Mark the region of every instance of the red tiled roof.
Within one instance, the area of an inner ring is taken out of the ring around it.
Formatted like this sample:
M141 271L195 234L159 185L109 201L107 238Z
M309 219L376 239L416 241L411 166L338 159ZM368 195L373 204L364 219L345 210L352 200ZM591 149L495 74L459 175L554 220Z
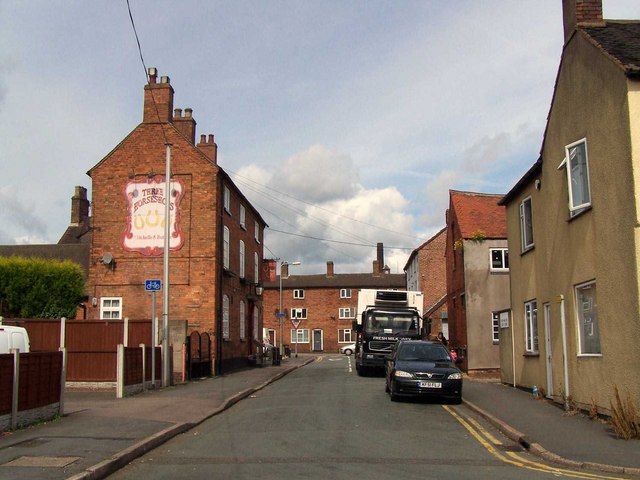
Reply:
M488 194L450 190L450 201L451 207L455 212L459 227L463 238L468 239L473 237L475 232L482 231L486 238L507 238L506 215L505 207L497 204L503 198L503 194Z

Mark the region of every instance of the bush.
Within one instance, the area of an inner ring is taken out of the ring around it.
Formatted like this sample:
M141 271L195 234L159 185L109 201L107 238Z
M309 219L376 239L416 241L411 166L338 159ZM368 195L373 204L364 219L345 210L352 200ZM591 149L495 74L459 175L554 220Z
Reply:
M616 435L621 438L628 440L634 438L640 438L640 421L636 413L635 405L628 394L625 402L621 400L617 386L614 387L615 399L615 406L612 401L611 407L612 413L611 420L611 424Z
M68 260L64 261L14 257L0 257L0 315L19 318L57 318L61 317L74 318L77 306L85 295L85 283L81 266Z

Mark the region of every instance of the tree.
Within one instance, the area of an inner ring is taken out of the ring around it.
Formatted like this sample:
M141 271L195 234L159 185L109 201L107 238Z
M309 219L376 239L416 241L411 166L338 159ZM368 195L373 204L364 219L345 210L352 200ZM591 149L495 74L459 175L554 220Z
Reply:
M57 318L61 317L74 318L78 304L85 296L85 285L82 267L74 262L67 260L63 261L34 258L10 257L0 257L0 314L5 316L19 318Z

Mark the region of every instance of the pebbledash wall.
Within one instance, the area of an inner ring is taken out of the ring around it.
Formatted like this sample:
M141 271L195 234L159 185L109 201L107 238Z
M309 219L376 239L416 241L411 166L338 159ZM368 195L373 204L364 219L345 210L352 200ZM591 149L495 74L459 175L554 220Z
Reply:
M89 305L87 319L125 318L138 319L151 318L151 294L145 291L145 279L163 279L164 223L166 144L171 144L170 247L170 322L186 324L187 334L193 331L208 333L212 338L211 353L217 373L246 364L248 355L255 353L256 343L262 336L262 302L256 291L263 255L264 220L217 163L217 146L212 135L202 136L196 145L196 125L191 109L173 109L174 92L168 77L162 77L159 84L155 69L149 69L149 82L144 88L143 121L88 173L92 180L92 239L88 278ZM156 315L162 320L162 290L156 296Z

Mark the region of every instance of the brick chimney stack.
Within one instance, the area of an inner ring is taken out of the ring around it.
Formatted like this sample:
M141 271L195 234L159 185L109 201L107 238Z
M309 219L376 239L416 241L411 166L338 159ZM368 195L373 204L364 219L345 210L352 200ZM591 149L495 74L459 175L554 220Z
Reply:
M281 267L280 274L283 279L285 279L289 278L289 271L288 267L289 265L285 263L286 264L281 264Z
M382 272L384 265L384 254L383 243L377 243L377 260L378 264L379 272Z
M206 156L215 164L217 164L217 145L214 140L214 134L208 134L208 140L206 135L202 134L200 137L200 142L196 145L199 149L203 151Z
M89 218L89 209L90 203L87 198L87 189L81 186L76 186L74 196L72 197L71 214L71 225L76 226L80 225Z
M156 123L160 122L165 123L171 122L173 118L173 104L174 90L170 84L170 80L168 76L162 76L158 85L157 80L157 68L151 67L148 72L149 76L149 82L144 88L144 100L143 123Z
M332 261L327 261L326 265L327 267L326 276L329 277L333 277L334 275L334 262Z
M191 144L195 144L196 130L196 122L192 115L192 108L185 108L184 113L184 117L181 109L174 109L173 122L175 127L189 140Z
M604 26L602 4L602 0L563 0L563 19L565 42L566 43L572 35L576 27L584 25L593 26Z

